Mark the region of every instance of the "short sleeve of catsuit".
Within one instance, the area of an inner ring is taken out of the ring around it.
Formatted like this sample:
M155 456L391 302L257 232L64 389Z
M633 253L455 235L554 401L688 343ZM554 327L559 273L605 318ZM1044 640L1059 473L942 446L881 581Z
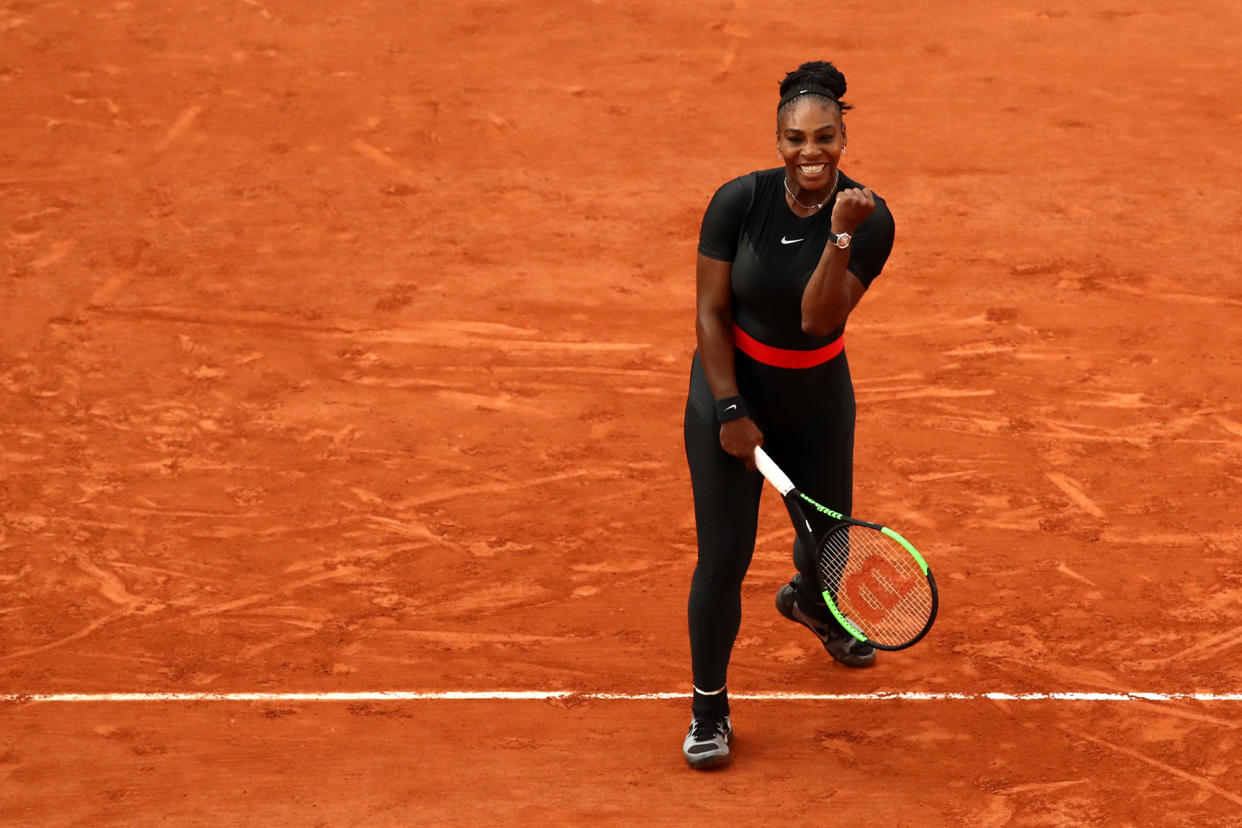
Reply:
M884 201L876 196L876 209L863 222L852 236L851 253L848 269L868 288L882 270L891 252L894 243L895 227L892 215Z
M731 262L735 260L740 232L754 197L755 183L753 174L737 178L721 186L711 200L705 212L701 227L698 251L707 257L721 261Z

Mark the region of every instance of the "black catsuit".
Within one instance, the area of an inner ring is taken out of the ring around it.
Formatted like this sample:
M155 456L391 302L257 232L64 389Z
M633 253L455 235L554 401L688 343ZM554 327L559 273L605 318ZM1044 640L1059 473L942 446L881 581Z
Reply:
M801 331L801 297L828 241L832 203L806 219L795 215L785 200L784 167L744 175L723 185L712 198L702 222L698 252L715 260L731 262L732 316L738 342L747 336L767 346L799 353L836 345L845 326L819 338ZM698 560L692 581L688 609L694 686L709 693L725 686L728 661L741 618L741 585L753 553L763 478L721 448L712 392L696 352L693 360L683 434L692 482L698 540ZM812 368L778 367L783 359L754 347L747 349L768 361L749 356L740 348L734 353L737 386L764 438L764 450L810 496L843 514L851 514L855 400L845 351ZM893 216L878 195L874 210L852 236L848 269L866 287L879 275L891 250L894 232ZM724 694L705 697L695 693L695 714L729 712ZM794 562L805 583L815 583L812 556L795 541ZM836 190L863 186L841 173ZM803 594L797 600L803 606L821 599Z

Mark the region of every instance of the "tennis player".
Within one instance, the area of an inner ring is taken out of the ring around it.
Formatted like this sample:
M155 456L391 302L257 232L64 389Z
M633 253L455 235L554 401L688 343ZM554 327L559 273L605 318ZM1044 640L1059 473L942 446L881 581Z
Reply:
M727 665L740 626L742 582L753 553L763 478L753 467L753 449L759 444L811 497L844 514L851 514L855 400L842 337L846 319L885 264L892 247L895 223L883 200L839 169L847 148L845 77L830 62L805 63L782 80L777 111L777 149L782 165L739 177L718 188L702 220L697 259L697 350L692 365L683 432L694 498L699 553L687 604L694 685L692 724L682 746L686 761L697 769L727 764L733 732L726 686ZM776 593L779 613L809 628L835 660L852 668L872 665L875 649L854 639L835 621L815 588L814 551L794 542L793 559L798 573Z

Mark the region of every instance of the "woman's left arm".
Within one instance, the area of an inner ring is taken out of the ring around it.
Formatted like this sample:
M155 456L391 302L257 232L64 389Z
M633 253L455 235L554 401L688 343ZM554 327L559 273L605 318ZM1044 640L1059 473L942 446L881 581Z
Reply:
M849 247L840 248L831 242L825 246L825 250L802 295L801 310L803 332L812 336L825 336L842 325L865 292L865 285L847 270L851 252ZM875 195L867 188L852 188L840 191L837 195L831 218L831 227L834 234L847 233L853 236L861 224L875 209Z

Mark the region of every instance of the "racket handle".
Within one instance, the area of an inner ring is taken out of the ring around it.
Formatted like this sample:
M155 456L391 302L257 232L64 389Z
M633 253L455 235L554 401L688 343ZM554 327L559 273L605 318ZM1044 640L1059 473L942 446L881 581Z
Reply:
M780 493L782 497L795 488L793 483L790 479L764 451L761 447L756 446L754 453L756 466L768 482L772 484Z

